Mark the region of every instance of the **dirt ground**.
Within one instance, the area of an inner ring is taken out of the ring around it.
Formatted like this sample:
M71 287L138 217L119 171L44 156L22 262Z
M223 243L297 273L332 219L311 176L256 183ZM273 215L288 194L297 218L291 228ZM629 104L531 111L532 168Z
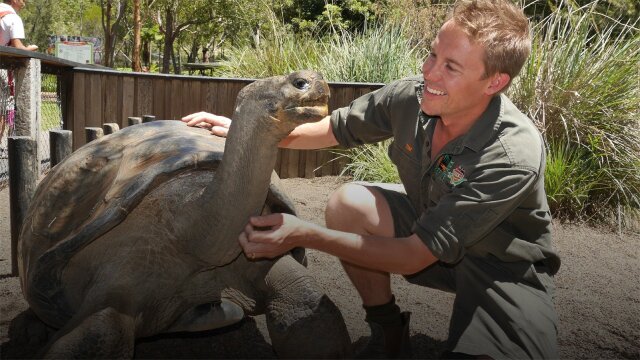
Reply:
M561 359L640 359L640 261L639 257L640 235L633 233L616 234L608 231L581 226L554 224L554 242L562 257L563 264L555 279L556 289L555 303L559 316L559 343ZM228 328L194 334L170 334L137 340L135 358L274 358L263 317L258 315ZM8 189L3 189L0 195L0 359L33 357L42 343L43 334L33 333L26 334L15 331L30 314L22 297L18 279L10 274L10 242ZM403 310L412 311L411 340L415 358L436 358L443 351L453 299L453 295L409 284L400 277L393 277L393 285L397 300ZM309 251L309 266L318 281L341 310L346 322L352 341L356 348L365 343L369 334L359 300L339 264L334 258L315 251ZM338 176L312 179L287 179L282 181L286 190L294 200L301 218L324 224L323 209L330 192L346 180Z

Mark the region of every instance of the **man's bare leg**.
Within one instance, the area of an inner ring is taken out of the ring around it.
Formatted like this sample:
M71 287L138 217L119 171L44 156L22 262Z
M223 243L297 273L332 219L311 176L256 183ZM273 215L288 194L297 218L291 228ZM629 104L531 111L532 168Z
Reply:
M370 340L365 349L361 351L358 357L368 358L381 357L388 358L409 357L411 352L408 332L409 313L400 313L400 309L395 303L390 284L390 273L366 268L341 260L342 265L361 298L367 315L366 320L370 325L372 333ZM325 216L327 227L337 230L366 235L372 235L394 237L394 224L390 208L384 196L374 188L356 184L348 184L337 190L331 197L327 206Z
M389 206L383 195L373 188L357 184L346 184L333 193L327 205L325 215L327 227L332 229L365 235L374 235L392 237L394 233L394 224ZM362 300L364 306L373 306L388 303L391 299L390 277L388 273L364 268L347 262L341 261L348 276L357 290Z

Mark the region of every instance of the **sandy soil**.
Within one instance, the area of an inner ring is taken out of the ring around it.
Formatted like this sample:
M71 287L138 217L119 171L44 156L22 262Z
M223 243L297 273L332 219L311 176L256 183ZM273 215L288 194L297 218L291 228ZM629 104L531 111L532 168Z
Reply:
M563 265L555 280L557 289L555 302L559 316L559 343L561 357L565 359L640 359L640 262L639 257L640 235L633 233L618 234L582 226L555 224L555 244L562 257ZM263 317L259 316L244 321L229 328L194 334L170 334L137 340L135 358L274 358ZM10 242L8 189L0 191L0 358L32 358L48 334L32 330L27 334L17 331L29 316L28 307L21 294L18 278L10 275ZM400 277L393 277L393 284L396 297L402 309L412 312L411 339L415 358L436 358L444 348L453 295L409 284ZM369 334L357 295L335 259L319 252L309 251L309 268L342 312L355 347L362 346ZM344 178L327 177L312 179L283 179L286 191L293 197L301 217L323 225L324 205L331 191L344 182Z

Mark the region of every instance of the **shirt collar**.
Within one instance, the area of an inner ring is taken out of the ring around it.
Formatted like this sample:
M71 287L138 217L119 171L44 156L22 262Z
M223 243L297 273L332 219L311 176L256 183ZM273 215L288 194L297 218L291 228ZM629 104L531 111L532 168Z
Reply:
M488 107L463 138L463 145L477 152L486 145L499 129L503 118L504 110L504 105L506 98L502 94L493 97L488 106Z

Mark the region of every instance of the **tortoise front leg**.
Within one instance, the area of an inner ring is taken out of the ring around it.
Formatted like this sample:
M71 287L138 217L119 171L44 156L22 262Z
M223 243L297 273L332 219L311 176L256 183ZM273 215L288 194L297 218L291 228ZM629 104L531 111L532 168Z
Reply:
M276 261L265 278L268 295L266 314L268 328L273 347L279 358L346 358L352 355L351 341L343 318L338 308L327 296L324 291L316 282L307 269L290 256L283 256Z
M57 359L66 358L90 358L129 359L133 357L135 340L135 325L133 317L121 313L110 307L103 309L77 321L73 321L58 332L55 337L45 350L44 357Z

